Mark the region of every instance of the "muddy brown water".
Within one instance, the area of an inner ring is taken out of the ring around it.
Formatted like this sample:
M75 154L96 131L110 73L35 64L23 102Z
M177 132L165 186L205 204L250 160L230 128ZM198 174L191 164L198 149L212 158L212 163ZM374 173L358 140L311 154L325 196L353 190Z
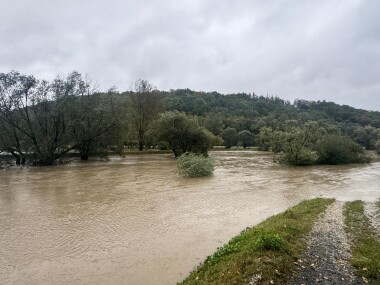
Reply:
M358 199L372 202L380 198L380 162L362 165L302 167L298 168L274 164L270 155L256 152L211 152L217 166L213 177L194 179L180 178L176 172L175 161L168 155L145 155L114 158L109 162L74 162L61 166L41 168L16 168L0 171L0 284L174 284L184 278L195 266L247 226L252 226L272 215L280 212L304 199L315 197L335 197L342 201Z

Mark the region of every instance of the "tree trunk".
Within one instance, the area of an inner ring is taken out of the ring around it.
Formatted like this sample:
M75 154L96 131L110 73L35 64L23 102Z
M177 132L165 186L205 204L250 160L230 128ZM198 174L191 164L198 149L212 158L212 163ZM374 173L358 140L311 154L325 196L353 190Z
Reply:
M13 151L10 151L11 155L15 158L16 161L16 165L20 165L21 159L20 155L19 155Z
M89 143L85 143L80 146L80 157L82 161L87 161L89 158L90 148Z
M81 153L80 156L81 160L86 161L87 161L89 157L88 153Z

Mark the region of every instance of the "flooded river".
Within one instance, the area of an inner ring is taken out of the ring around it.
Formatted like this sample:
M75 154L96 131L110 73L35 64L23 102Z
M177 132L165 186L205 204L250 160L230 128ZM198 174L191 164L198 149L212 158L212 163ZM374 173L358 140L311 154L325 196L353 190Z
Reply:
M282 166L273 163L270 155L253 152L211 152L217 166L213 177L194 179L182 179L176 174L175 161L168 155L144 155L115 158L108 162L75 162L61 166L41 168L17 168L0 171L0 284L174 284L184 278L197 264L246 227L254 225L271 215L278 213L304 199L315 197L335 197L341 200L360 199L373 202L380 197L380 163L348 166L320 166L300 168Z

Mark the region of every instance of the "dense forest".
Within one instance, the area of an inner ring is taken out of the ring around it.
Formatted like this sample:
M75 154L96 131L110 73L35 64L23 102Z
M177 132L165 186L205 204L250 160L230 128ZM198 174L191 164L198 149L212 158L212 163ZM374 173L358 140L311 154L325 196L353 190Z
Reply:
M238 146L244 147L257 146L261 149L283 154L281 160L288 163L299 165L313 164L317 162L333 164L364 161L364 149L371 150L380 149L380 112L368 111L324 101L308 101L299 99L291 102L276 97L242 93L225 95L215 92L198 92L187 89L159 91L146 80L137 80L132 91L119 92L114 88L101 93L89 79L74 71L66 77L57 77L50 82L39 80L31 75L24 75L13 71L0 74L0 153L13 156L17 164L51 165L69 153L78 153L82 160L87 160L91 154L103 152L121 152L126 148L136 148L140 150L155 148L172 150L176 157L186 152L205 153L213 146L223 145L227 148ZM331 160L331 156L338 155L339 157Z

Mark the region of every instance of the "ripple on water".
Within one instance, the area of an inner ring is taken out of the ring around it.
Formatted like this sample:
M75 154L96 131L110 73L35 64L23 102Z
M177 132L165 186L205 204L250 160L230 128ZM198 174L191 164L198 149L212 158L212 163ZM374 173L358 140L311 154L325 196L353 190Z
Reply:
M253 152L212 152L211 156L215 161L216 169L213 176L204 178L186 179L178 176L174 159L167 155L129 156L105 162L74 163L57 167L13 169L0 172L0 278L6 284L18 283L91 284L113 283L122 285L127 280L129 284L171 284L180 280L196 265L219 246L248 226L254 225L271 215L280 212L306 198L324 196L346 200L359 199L373 201L380 197L378 183L380 179L380 163L356 166L317 166L296 168L274 164L270 155Z

